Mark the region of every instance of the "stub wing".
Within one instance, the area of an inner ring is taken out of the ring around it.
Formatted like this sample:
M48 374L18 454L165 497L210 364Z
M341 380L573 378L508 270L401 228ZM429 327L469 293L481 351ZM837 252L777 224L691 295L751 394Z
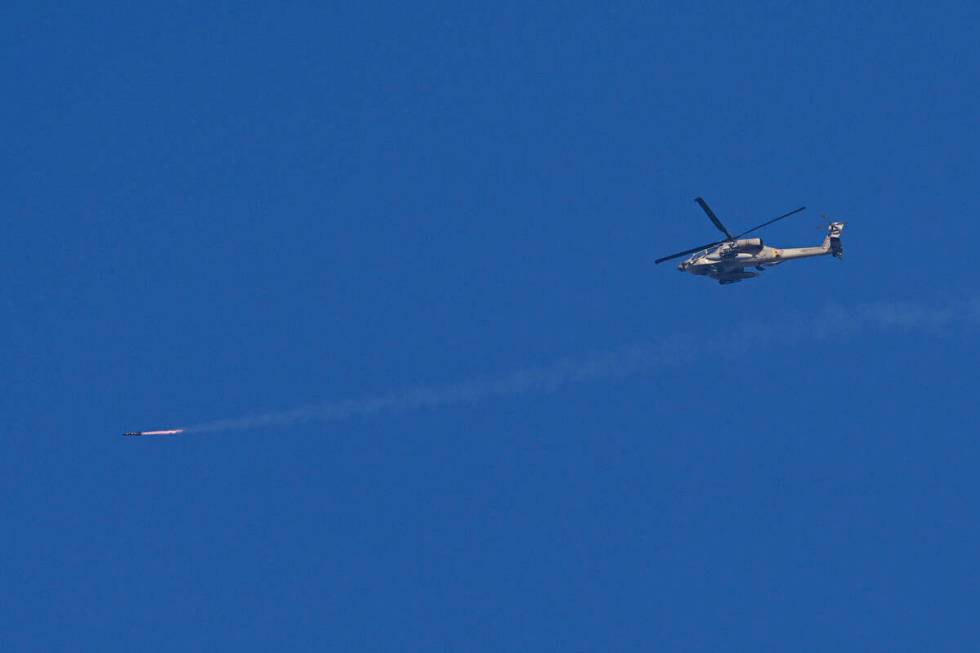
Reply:
M759 272L754 272L746 271L744 267L738 267L727 271L722 274L714 275L712 276L722 285L728 285L759 276Z

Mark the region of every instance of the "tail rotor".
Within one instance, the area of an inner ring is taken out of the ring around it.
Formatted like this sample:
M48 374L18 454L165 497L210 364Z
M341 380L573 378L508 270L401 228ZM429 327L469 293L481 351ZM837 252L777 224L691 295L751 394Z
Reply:
M830 250L831 255L835 258L840 259L843 257L843 249L841 237L845 226L844 222L828 220L824 226L827 230L827 234L824 243L824 247ZM821 216L826 219L826 215Z

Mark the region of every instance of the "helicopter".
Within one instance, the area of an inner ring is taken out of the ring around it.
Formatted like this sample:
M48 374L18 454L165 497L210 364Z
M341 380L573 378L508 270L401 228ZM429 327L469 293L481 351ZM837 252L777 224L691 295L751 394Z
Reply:
M758 276L765 269L790 260L829 255L839 259L843 256L841 237L845 222L830 222L825 238L820 246L781 249L765 245L761 238L742 238L764 227L803 211L806 207L801 207L733 236L721 222L702 197L697 197L694 201L701 207L718 230L725 234L725 239L703 245L657 259L655 265L690 254L689 258L678 265L677 270L700 276L707 276L717 280L719 284L727 285ZM747 267L754 267L758 272L746 271Z

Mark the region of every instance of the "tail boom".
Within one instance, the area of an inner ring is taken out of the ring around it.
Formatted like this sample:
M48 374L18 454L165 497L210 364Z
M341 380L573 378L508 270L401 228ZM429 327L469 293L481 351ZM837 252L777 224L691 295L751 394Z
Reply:
M821 246L815 247L787 248L779 250L779 258L782 260L787 260L820 256L831 255L837 258L843 257L843 249L841 240L841 236L844 226L844 222L834 222L829 225L827 234L825 237Z

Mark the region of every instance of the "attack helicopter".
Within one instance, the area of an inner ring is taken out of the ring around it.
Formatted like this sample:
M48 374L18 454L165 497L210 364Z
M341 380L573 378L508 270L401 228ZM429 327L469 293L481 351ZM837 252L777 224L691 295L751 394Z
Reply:
M845 222L830 222L826 236L819 247L777 248L765 245L761 238L742 238L762 228L803 211L806 207L798 208L736 235L732 235L715 214L702 197L698 197L694 200L701 207L718 230L725 234L725 239L703 245L654 260L656 264L691 254L689 258L677 266L678 270L700 276L708 276L725 285L756 277L765 269L790 260L829 255L839 259L843 256L841 237ZM746 271L747 267L754 267L758 272Z

